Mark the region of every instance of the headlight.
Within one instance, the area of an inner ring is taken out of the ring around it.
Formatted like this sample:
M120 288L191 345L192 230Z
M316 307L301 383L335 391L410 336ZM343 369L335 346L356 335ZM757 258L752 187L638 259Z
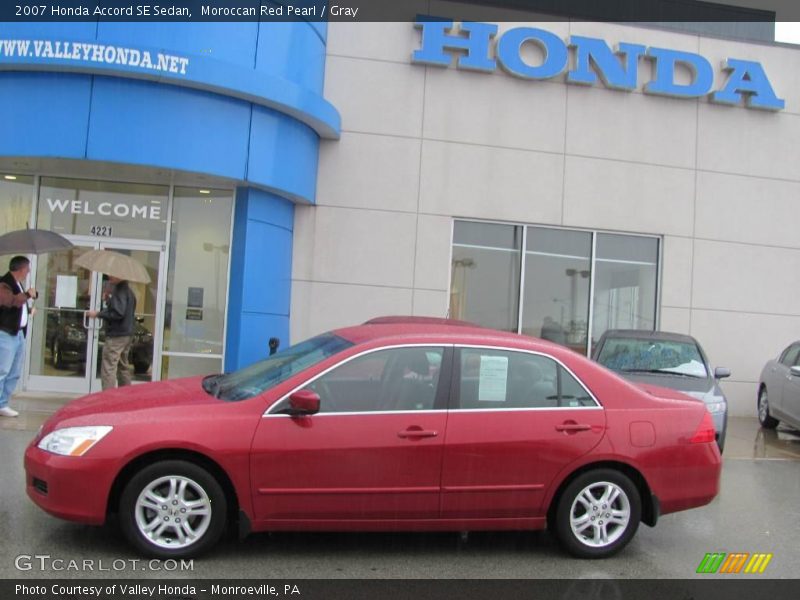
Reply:
M69 329L66 333L66 337L68 341L77 342L82 342L86 340L86 333L83 331L75 329Z
M95 444L104 437L112 430L112 426L87 426L85 427L70 427L55 430L44 437L38 444L38 448L56 454L68 456L82 456Z
M711 402L706 404L707 410L712 414L723 413L726 409L726 402Z

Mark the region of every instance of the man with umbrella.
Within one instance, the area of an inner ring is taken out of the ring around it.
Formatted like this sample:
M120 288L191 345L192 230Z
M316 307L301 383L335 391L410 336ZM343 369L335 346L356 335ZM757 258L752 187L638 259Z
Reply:
M103 390L120 386L131 385L131 371L128 358L134 332L135 318L136 298L127 281L109 274L109 282L113 287L107 299L105 308L100 311L86 311L87 317L104 319L105 323L106 338L102 353L101 382Z
M19 413L8 406L9 399L14 390L21 375L28 321L30 315L28 301L36 298L37 294L33 286L25 291L23 285L30 271L30 260L24 256L14 256L9 262L9 270L0 280L0 417L16 417Z
M36 309L29 309L28 302L38 296L36 290L32 287L25 291L23 285L30 271L30 260L21 254L38 254L69 249L74 245L59 234L45 230L25 228L0 235L0 254L19 253L9 262L9 271L0 280L0 416L9 417L16 417L19 413L8 406L8 402L21 374L28 321Z
M104 319L105 323L106 340L103 349L101 372L101 381L102 389L114 388L118 384L122 386L131 385L131 372L128 357L135 326L136 297L129 285L129 281L148 283L152 280L143 265L128 255L103 249L87 251L75 261L76 265L107 275L113 287L106 299L106 307L100 311L90 310L85 313L88 317Z

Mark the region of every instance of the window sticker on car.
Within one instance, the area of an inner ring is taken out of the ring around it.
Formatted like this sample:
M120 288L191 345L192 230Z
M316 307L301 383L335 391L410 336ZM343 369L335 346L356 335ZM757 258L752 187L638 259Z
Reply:
M508 357L502 356L495 356L481 355L479 385L479 401L505 402L506 398L506 393L508 374L508 366L509 362Z

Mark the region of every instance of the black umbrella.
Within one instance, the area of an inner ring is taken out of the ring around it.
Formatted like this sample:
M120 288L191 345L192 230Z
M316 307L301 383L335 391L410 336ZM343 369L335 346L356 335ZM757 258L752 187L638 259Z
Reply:
M64 237L51 231L39 229L28 229L19 230L13 231L0 236L0 254L37 254L69 249L73 247L72 243Z

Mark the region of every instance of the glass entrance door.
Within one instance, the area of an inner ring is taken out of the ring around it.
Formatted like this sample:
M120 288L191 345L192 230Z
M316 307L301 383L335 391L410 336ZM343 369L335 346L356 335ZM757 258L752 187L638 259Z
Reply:
M69 236L75 247L69 251L46 254L39 257L36 269L35 284L39 294L36 314L29 329L30 345L29 381L31 386L41 390L75 393L89 393L100 389L100 371L105 335L102 319L83 318L86 310L101 310L111 287L106 277L78 266L74 263L82 254L93 249L107 249L129 255L145 265L152 281L148 284L129 282L137 301L135 328L129 356L134 382L157 380L160 372L160 355L156 350L161 347L158 293L163 266L164 254L162 245L144 242L104 242L80 236Z

